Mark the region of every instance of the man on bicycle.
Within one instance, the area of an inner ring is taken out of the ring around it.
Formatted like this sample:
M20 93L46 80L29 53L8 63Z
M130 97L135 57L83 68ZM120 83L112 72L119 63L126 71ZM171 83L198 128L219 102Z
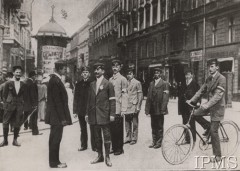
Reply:
M194 103L196 104L201 97L205 94L207 94L207 99L209 100L205 103L201 104L200 108L197 109L194 114L194 117L207 115L209 112L211 117L211 122L208 122L206 119L204 125L208 124L210 128L210 133L213 151L213 155L216 157L211 161L213 162L217 162L221 161L221 153L220 142L218 132L219 124L222 119L223 121L225 110L225 98L224 93L225 95L226 82L226 78L218 72L219 66L217 59L213 59L209 61L209 71L210 75L200 89L191 99L186 102L189 103Z

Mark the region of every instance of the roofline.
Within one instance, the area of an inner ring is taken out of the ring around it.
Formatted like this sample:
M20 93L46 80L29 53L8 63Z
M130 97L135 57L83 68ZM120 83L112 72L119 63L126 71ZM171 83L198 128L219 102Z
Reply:
M103 2L107 1L105 0L101 0L91 12L89 13L88 18L90 18L95 11L103 4Z
M77 34L81 32L88 27L90 27L90 21L88 20L85 24L80 27L77 31L72 34L71 38L72 38Z

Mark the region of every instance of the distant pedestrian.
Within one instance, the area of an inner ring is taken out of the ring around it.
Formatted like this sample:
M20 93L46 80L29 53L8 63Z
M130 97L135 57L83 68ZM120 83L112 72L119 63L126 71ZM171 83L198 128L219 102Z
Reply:
M127 110L128 101L127 96L127 79L123 76L120 73L122 66L122 62L119 60L113 60L112 62L112 66L113 76L108 80L113 84L116 98L116 110L115 121L113 122L111 122L111 129L112 143L112 147L114 155L119 155L124 153L123 147L124 141L123 143L124 139L123 134L124 134L123 125L123 117Z
M89 90L91 81L90 80L90 68L88 67L83 67L81 77L82 75L82 80L77 82L75 86L74 98L73 107L73 113L78 117L80 126L81 132L80 138L81 146L78 150L79 151L83 151L87 149L88 145L88 141L87 124L85 118L86 115L88 111L87 110L87 103ZM94 125L90 125L91 142L91 146L93 151L96 151L96 146L94 134Z
M38 116L40 120L40 121L44 121L45 120L46 110L47 93L47 87L45 83L41 81L39 81L38 86Z
M115 99L114 89L112 83L105 79L103 75L105 71L104 68L104 64L100 63L96 63L94 66L94 72L96 77L96 81L94 81L90 84L88 100L87 107L87 112L86 119L90 125L94 125L94 130L98 155L96 159L91 162L91 164L95 164L104 161L102 146L103 141L102 139L102 135L103 133L105 152L105 162L108 167L111 167L112 165L110 158L111 135L110 130L110 122L114 121L115 112L116 108Z
M133 69L128 69L127 74L128 86L127 91L128 99L128 103L127 110L125 114L125 120L126 138L125 143L129 143L132 145L137 143L138 137L138 118L141 108L143 97L142 87L140 82L134 78L134 73Z
M35 71L31 71L30 73L29 71L28 77L25 82L26 84L26 89L24 98L24 119L25 123L24 124L25 130L28 129L28 123L27 125L29 115L31 114L30 119L29 117L29 122L31 126L32 131L32 135L42 135L39 133L38 126L38 112L37 108L38 104L38 89L37 85L36 80L37 75Z
M145 114L148 115L150 114L151 118L152 138L152 144L148 147L150 148L154 148L156 149L161 147L162 139L163 139L164 127L164 115L168 114L168 110L167 107L169 99L169 83L161 79L161 75L163 74L162 70L159 68L155 68L154 75L154 81L151 82L149 87L148 92L145 109Z
M200 88L198 84L195 79L194 79L192 70L190 69L186 69L185 72L186 83L184 84L182 84L181 93L178 98L178 107L179 111L178 113L183 116L182 117L183 124L187 124L187 123L189 120L191 112L191 108L186 102L186 101L191 99L199 89ZM195 130L196 129L195 122L194 120L191 120L190 125L193 130ZM194 131L192 131L193 139L195 143L196 140L196 132ZM186 142L189 142L189 137L186 137Z
M70 87L70 83L68 81L67 83L66 81L65 86L67 92L68 98L68 104L70 113L72 117L73 120L73 91Z
M49 164L51 168L65 168L67 167L66 163L61 163L59 159L59 155L60 145L62 138L63 131L63 127L72 124L72 122L68 106L68 98L66 90L62 81L61 80L61 76L65 74L66 72L66 64L60 61L55 63L55 73L51 75L50 74L50 78L47 89L47 110L45 119L45 123L50 125L49 148Z
M21 66L14 66L13 68L13 72L14 76L13 80L10 80L4 85L3 92L4 111L3 120L3 131L4 139L2 143L1 142L0 147L7 146L8 144L9 123L12 123L14 128L14 137L12 145L17 146L21 146L18 142L17 140L22 122L23 116L23 115L24 93L26 89L25 86L26 86L24 82L20 81L21 76L22 74L22 70L23 70Z

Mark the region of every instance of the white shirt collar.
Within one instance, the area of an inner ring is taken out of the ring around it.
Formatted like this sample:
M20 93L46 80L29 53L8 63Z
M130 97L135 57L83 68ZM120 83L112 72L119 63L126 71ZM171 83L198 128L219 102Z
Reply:
M217 70L215 73L215 74L212 75L212 78L214 78L218 72Z
M155 86L158 84L161 79L162 78L157 78L159 79L155 80Z
M188 80L186 84L189 85L192 81L193 80L192 77L189 81Z
M120 77L120 73L119 72L115 74L113 74L113 78L116 79L119 75Z
M97 82L99 82L100 80L100 83L103 79L104 78L103 75L101 77L97 78Z
M61 77L58 73L54 72L54 74L60 78L61 81Z

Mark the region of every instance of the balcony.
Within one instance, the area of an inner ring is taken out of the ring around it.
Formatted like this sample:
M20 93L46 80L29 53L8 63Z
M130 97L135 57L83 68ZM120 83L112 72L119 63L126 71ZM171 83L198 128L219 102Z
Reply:
M118 22L121 24L125 24L128 23L129 19L129 16L128 11L122 10L120 10L116 12L117 18L118 18Z
M3 41L4 44L16 44L14 43L20 44L20 37L19 32L12 27L9 26L5 26L4 30Z
M21 7L21 3L23 3L23 0L4 0L4 3L8 6L9 6L14 9L20 9Z

